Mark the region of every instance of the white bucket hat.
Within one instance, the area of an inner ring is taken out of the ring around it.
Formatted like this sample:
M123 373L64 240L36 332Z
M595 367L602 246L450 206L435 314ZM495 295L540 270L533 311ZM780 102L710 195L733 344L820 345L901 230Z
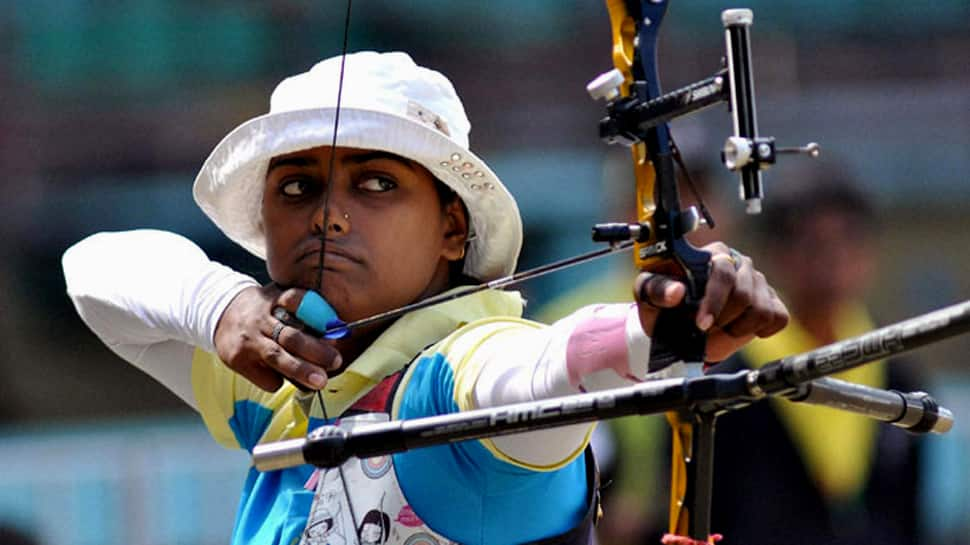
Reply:
M451 82L438 72L418 66L406 53L363 52L346 55L336 146L386 151L417 162L458 194L469 211L473 235L465 259L464 273L485 282L514 272L522 242L522 224L516 202L492 170L468 148L469 121ZM260 220L261 201L268 165L275 156L332 144L341 61L341 56L321 61L306 72L287 78L278 85L271 96L269 113L247 121L228 134L209 155L195 181L193 191L197 204L230 239L265 260L265 239Z

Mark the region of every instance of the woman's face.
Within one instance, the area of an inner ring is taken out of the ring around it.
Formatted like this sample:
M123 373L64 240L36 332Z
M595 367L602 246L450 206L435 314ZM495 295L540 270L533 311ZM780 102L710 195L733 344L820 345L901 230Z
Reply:
M363 543L379 543L383 534L382 529L378 524L370 523L363 523L359 537Z
M324 146L280 156L271 161L266 177L261 209L262 221L267 243L267 264L270 277L281 286L318 289L345 322L360 319L436 294L448 287L449 262L461 258L467 231L467 219L459 200L442 205L432 174L419 164L386 152ZM331 159L333 168L328 208L329 228L323 228L324 205ZM326 238L321 285L317 287L323 232Z
M856 221L849 212L838 210L821 210L800 222L791 240L787 241L786 247L775 252L771 258L780 264L778 278L782 280L781 289L796 302L816 308L841 304L859 297L870 281L875 264L875 260L871 235L856 225Z

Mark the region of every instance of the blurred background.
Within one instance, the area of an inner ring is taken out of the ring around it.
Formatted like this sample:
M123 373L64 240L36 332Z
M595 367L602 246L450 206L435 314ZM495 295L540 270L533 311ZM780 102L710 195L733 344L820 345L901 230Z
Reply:
M159 385L113 356L80 322L64 293L59 257L69 245L94 232L147 227L176 231L196 241L213 257L265 280L261 262L229 243L192 203L191 187L196 171L220 138L238 124L267 110L269 93L279 80L341 50L344 1L250 0L7 0L0 14L0 279L0 520L2 543L169 545L226 543L247 464L245 455L219 450L190 411ZM723 44L719 12L726 7L754 8L753 46L760 130L787 146L819 141L825 159L860 180L875 200L880 217L879 274L865 298L879 324L895 321L970 297L970 184L970 4L963 0L906 3L893 0L752 0L744 3L676 0L667 13L661 47L662 83L667 90L712 75L720 66ZM349 49L401 50L452 77L473 122L472 143L519 199L527 230L520 269L590 249L589 225L615 217L633 195L626 150L608 148L596 138L603 105L590 101L583 87L610 66L607 10L598 0L494 0L487 2L356 0L353 6ZM970 339L961 337L918 351L911 358L922 384L957 415L958 424L948 436L926 438L921 517L925 538L970 544L970 430L970 372L966 363ZM758 245L749 234L756 223L735 200L736 177L718 166L718 152L731 127L725 106L717 106L671 125L689 167L709 173L704 196L732 226L732 244L758 258ZM523 285L533 313L569 287L613 268L628 268L626 255ZM767 173L767 208L774 190L785 185L785 163Z

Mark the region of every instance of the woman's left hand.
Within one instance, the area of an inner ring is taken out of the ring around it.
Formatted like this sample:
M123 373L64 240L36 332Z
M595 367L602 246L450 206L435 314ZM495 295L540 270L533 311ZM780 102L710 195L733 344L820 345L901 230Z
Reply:
M789 321L789 312L761 272L755 269L750 258L732 251L724 243L716 242L703 247L712 254L710 273L704 296L700 302L695 322L699 329L707 332L706 361L717 362L725 359L756 337L767 337L783 329ZM641 273L636 280L634 292L637 303L642 327L647 335L652 335L658 317L662 309L675 307L681 303L686 292L686 286L677 278L651 273Z

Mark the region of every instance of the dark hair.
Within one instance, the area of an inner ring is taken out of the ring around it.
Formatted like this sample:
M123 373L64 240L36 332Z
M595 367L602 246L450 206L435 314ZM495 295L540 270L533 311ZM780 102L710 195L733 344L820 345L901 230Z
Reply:
M357 530L358 539L360 537L365 524L374 524L380 526L382 531L381 540L382 543L386 543L389 538L391 520L387 513L374 509L367 512L361 521Z
M6 523L0 523L0 542L4 545L37 545L40 543L33 535L26 533L20 529Z
M436 191L438 195L442 209L456 200L460 203L468 222L469 236L471 235L471 217L465 204L457 193L449 186L437 178L434 178ZM465 258L463 258L450 262L449 269L449 286L454 287L462 285L474 285L480 283L479 280L463 273ZM466 247L470 242L466 241Z
M810 165L785 175L780 171L775 173L776 187L769 188L777 191L766 191L763 216L755 223L762 236L772 241L784 241L794 236L809 217L828 212L840 213L853 218L853 226L857 234L870 235L877 227L877 214L871 198L845 170L831 165Z

